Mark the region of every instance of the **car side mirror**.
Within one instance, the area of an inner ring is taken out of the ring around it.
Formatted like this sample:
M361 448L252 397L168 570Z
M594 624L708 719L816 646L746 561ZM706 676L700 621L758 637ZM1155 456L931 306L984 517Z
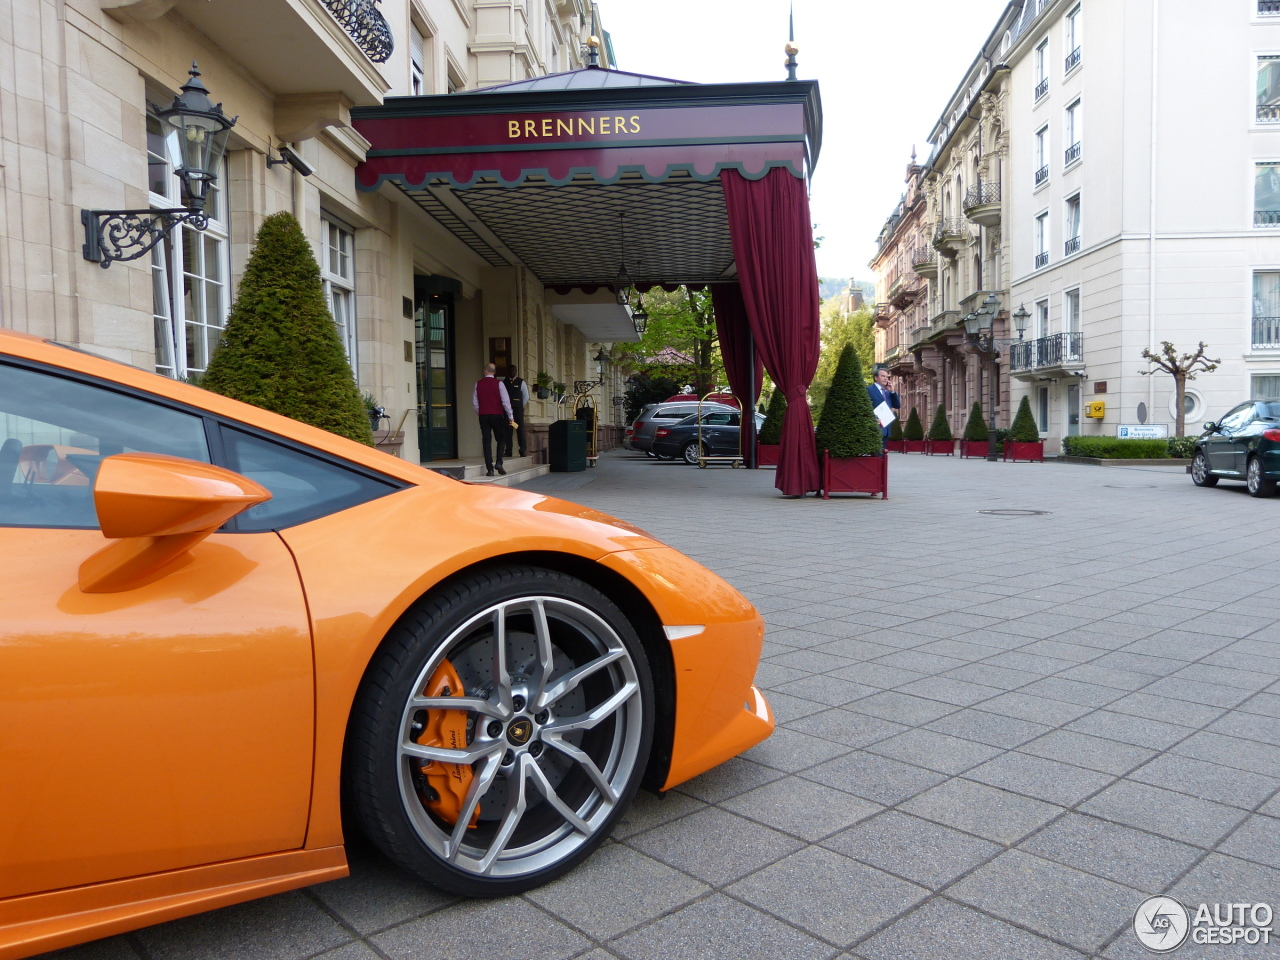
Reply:
M271 499L271 493L257 483L231 471L209 464L153 453L123 453L104 458L98 468L93 492L98 521L104 536L115 541L85 560L79 568L79 588L86 593L116 592L140 586L156 578L164 568L243 510Z
M1217 422L1210 421L1204 424L1204 430L1207 432L1217 432L1220 428Z

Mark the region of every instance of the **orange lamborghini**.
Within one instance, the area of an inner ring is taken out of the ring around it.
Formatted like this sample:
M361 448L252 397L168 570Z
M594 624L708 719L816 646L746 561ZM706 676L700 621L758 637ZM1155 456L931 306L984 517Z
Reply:
M474 897L517 893L565 873L602 842L639 787L666 790L765 739L774 727L771 711L752 681L762 643L763 622L747 600L708 570L628 524L583 507L522 491L461 483L306 425L173 381L20 334L0 334L0 958L15 958L346 875L341 810L393 861L443 890Z

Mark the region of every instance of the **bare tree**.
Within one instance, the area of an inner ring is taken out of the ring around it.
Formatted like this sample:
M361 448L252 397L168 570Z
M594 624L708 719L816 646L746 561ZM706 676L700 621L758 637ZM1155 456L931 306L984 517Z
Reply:
M1154 353L1148 348L1143 349L1142 356L1157 369L1141 371L1142 375L1151 375L1160 370L1173 376L1175 383L1176 436L1183 436L1185 427L1185 411L1184 400L1187 381L1195 379L1199 372L1213 372L1221 361L1210 359L1205 356L1207 344L1201 340L1195 353L1178 355L1173 344L1163 340L1160 353Z

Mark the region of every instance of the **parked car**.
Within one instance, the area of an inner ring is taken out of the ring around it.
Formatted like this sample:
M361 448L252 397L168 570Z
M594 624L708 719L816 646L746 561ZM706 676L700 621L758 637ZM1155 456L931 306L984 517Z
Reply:
M1198 486L1213 487L1221 479L1242 480L1253 497L1270 497L1275 493L1280 474L1280 400L1255 400L1239 404L1218 421L1205 424L1205 431L1196 441L1191 469L1193 482Z
M633 422L630 443L630 449L644 452L652 456L659 456L652 448L654 433L660 424L677 422L697 413L700 405L695 401L666 402L647 405L638 418ZM704 412L733 410L734 408L718 403L704 403L701 408Z
M737 409L706 411L701 416L701 447L699 437L699 416L695 414L676 423L660 426L656 429L652 447L654 454L666 457L681 457L686 463L697 465L702 456L741 456L740 439L741 414ZM756 412L755 420L757 431L764 422L764 415Z
M0 673L0 826L0 957L21 957L346 875L342 810L394 862L453 895L517 894L569 871L604 841L639 787L669 789L768 737L774 717L754 683L764 624L750 603L721 578L627 522L543 495L456 481L350 440L179 382L22 335L0 333Z

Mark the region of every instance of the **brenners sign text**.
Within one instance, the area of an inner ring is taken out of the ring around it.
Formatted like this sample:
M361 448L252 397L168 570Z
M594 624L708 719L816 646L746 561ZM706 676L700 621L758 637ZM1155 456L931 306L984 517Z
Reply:
M553 117L508 121L508 138L549 138L564 136L635 134L641 132L640 115L603 115L599 116L565 118Z

